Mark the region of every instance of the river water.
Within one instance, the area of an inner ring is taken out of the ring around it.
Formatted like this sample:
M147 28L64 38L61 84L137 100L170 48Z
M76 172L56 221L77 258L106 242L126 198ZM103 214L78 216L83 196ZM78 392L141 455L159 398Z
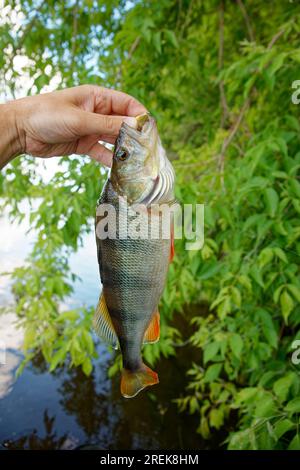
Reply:
M156 368L160 378L160 384L142 393L131 401L121 398L119 390L119 376L108 379L107 370L113 360L105 346L98 340L97 347L100 358L94 362L94 370L91 376L87 377L77 368L68 368L67 364L50 374L45 363L41 357L37 357L17 380L15 372L22 358L21 348L23 337L22 330L16 328L15 322L16 318L13 313L0 315L0 355L5 354L1 345L6 344L6 363L0 366L0 448L6 449L102 449L197 449L209 447L196 432L198 422L196 417L178 413L174 399L183 394L186 381L185 374L193 357L193 353L185 348L179 348L176 357L168 359L162 359ZM74 295L67 301L73 305L83 303L96 306L100 287L95 248L94 234L85 237L83 246L71 259L71 269L83 279L74 284ZM0 218L0 272L8 271L22 264L26 255L30 249L34 235L26 235L29 221L25 218L21 225L12 224L5 215ZM0 307L13 300L10 290L10 281L9 276L0 277Z

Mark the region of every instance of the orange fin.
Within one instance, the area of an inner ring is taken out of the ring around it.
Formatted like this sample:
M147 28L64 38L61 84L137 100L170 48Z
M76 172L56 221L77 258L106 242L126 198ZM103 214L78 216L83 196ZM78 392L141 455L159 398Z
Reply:
M112 345L116 349L118 349L118 339L116 334L114 328L106 303L105 298L103 293L102 293L99 300L93 319L93 326L95 331L100 338L107 343Z
M133 372L127 369L122 369L121 388L121 393L123 397L128 398L132 398L136 396L140 391L149 386L159 383L158 374L152 370L144 364L143 364L139 370Z
M173 259L175 254L174 239L174 226L172 223L171 230L171 234L170 241L171 239L170 253L170 257L169 261L172 262Z
M153 315L148 326L144 336L144 339L143 343L155 343L159 341L160 335L160 315L158 309Z

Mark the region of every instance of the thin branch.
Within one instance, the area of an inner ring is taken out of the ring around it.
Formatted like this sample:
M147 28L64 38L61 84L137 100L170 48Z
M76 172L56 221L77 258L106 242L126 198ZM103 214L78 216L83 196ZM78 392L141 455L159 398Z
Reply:
M284 34L285 30L286 29L281 29L283 30L278 31L272 38L267 47L267 50L270 50L281 36Z
M183 24L181 30L180 35L181 39L184 35L185 31L189 24L193 6L194 6L194 0L190 0L189 5L187 12L185 16L185 20Z
M182 0L179 0L178 3L177 17L176 24L176 30L180 29L179 28L180 21L182 9Z
M129 60L130 61L141 40L141 36L137 36L131 46L128 52L127 60ZM121 83L122 75L122 62L121 62L117 70L116 77L116 84L117 84Z
M232 127L230 132L226 139L223 142L220 155L219 156L219 162L218 164L221 175L222 186L224 186L224 177L223 172L224 174L225 155L227 150L234 138L241 124L246 111L249 107L250 103L250 99L248 98L247 98L244 103L236 120L233 126Z
M141 36L137 36L133 43L132 44L128 53L128 60L131 60L132 57L140 42L141 38Z
M219 13L219 38L218 61L218 67L219 73L223 67L224 45L224 1L222 0L220 4ZM220 100L221 110L222 108L220 127L223 128L226 121L229 115L228 107L224 88L224 84L223 80L219 80L219 84Z
M255 39L249 16L248 15L246 8L242 1L243 0L237 0L237 3L241 11L245 21L248 32L249 37L252 43L253 41L254 43Z

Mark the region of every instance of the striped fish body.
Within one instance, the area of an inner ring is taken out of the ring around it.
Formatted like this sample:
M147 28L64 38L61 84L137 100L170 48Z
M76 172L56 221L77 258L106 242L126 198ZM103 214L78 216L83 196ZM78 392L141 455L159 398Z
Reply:
M160 201L167 202L165 197L156 197L154 210L150 208L149 201L137 212L133 202L128 201L110 176L105 185L97 206L96 231L97 252L101 279L103 288L94 320L94 327L99 336L116 347L120 347L123 361L123 368L121 384L121 394L126 397L134 397L141 389L159 382L157 374L143 363L141 353L143 342L156 342L159 338L159 323L158 304L165 284L172 248L171 236L165 237L162 232L162 215L159 204ZM133 226L143 232L144 237L131 238L130 231ZM110 229L107 237L103 236L103 224ZM164 189L163 196L167 195ZM102 223L101 229L99 234L99 228ZM152 194L156 190L152 188Z
M141 366L141 348L146 330L156 309L163 290L168 269L170 253L170 239L120 239L119 235L129 227L117 227L116 239L97 240L98 250L98 259L100 267L103 292L108 310L116 333L122 354L124 367L129 370L134 370ZM130 212L130 207L119 206L119 199L108 180L100 200L100 204L112 204L115 208L116 219L130 225L134 217ZM138 216L140 221L144 219L144 223L148 223L148 231L153 231L153 224L160 224L161 214L151 214L147 213ZM120 214L123 209L124 213Z

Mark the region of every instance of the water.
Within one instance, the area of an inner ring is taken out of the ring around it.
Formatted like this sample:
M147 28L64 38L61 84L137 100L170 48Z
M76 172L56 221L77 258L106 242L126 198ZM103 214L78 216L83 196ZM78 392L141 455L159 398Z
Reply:
M119 376L108 379L107 370L113 360L105 346L99 341L97 348L100 357L95 363L93 374L87 378L78 367L70 369L67 364L50 374L42 357L37 357L17 380L14 373L22 358L21 348L23 336L22 331L15 328L15 314L1 315L0 340L5 340L7 348L5 365L0 365L0 448L5 449L72 449L76 448L113 449L196 449L208 447L196 432L198 422L197 417L179 414L173 400L184 392L186 370L193 359L193 351L186 348L178 348L178 355L174 358L161 360L156 368L160 379L160 384L142 393L131 401L121 398L119 390ZM76 282L73 297L67 301L75 305L81 302L91 305L96 304L100 289L95 249L94 235L85 236L84 245L71 259L71 269L82 278L82 282ZM33 235L24 236L29 223L26 219L20 226L10 224L6 217L1 217L0 222L1 243L0 250L1 272L21 264L32 243ZM0 279L0 304L4 305L13 300L9 289L10 283L8 276ZM178 316L182 328L186 328L183 320Z

